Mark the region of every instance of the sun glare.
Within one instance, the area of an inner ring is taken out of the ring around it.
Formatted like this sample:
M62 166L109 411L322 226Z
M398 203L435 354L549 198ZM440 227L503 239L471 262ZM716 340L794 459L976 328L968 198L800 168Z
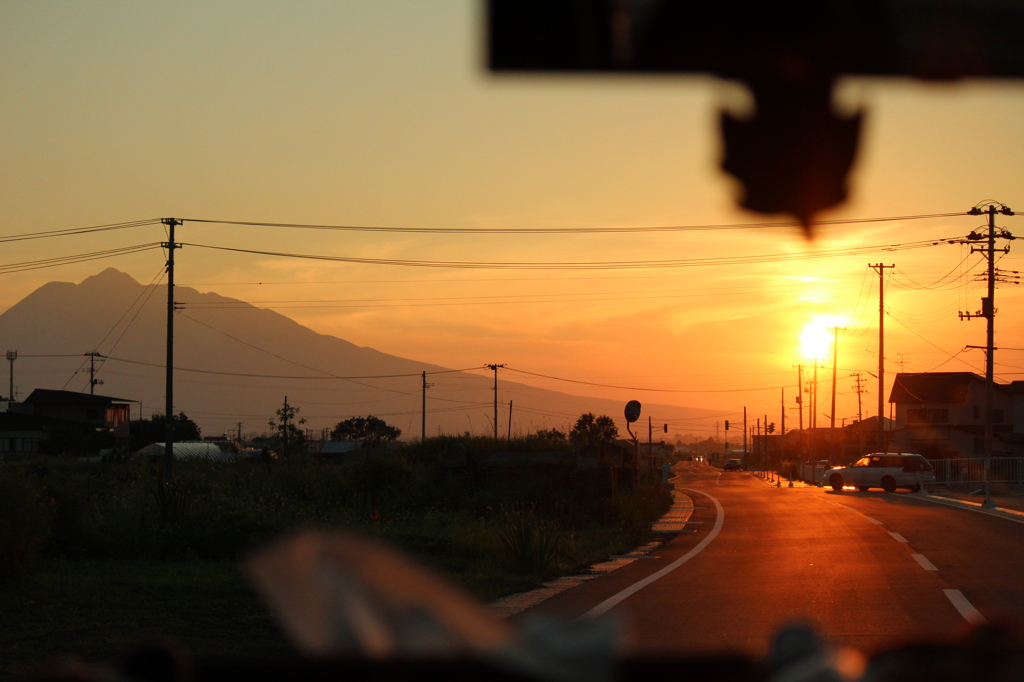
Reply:
M823 360L828 356L831 350L833 339L833 333L829 328L843 325L836 317L829 315L818 315L808 322L799 336L802 356L809 360Z

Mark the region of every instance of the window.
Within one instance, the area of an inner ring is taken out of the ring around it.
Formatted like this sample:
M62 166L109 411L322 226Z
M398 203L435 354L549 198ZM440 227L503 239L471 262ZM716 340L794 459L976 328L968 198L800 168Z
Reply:
M869 457L862 457L850 466L857 467L865 467L869 466Z
M944 424L949 422L948 409L944 408L915 408L907 410L907 422L911 424Z

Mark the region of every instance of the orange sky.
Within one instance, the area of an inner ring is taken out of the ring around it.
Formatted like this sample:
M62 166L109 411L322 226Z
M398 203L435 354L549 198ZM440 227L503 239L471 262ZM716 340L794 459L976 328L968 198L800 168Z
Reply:
M717 224L765 220L734 208L734 184L718 170L717 107L728 98L728 87L707 78L493 78L481 69L479 6L469 2L374 2L317 4L44 2L0 4L0 235L163 217L385 226L531 228ZM178 282L273 307L314 329L395 354L456 368L495 361L533 372L597 382L688 391L655 396L659 402L753 413L778 412L779 388L787 385L790 424L796 425L794 365L803 361L800 337L808 323L824 317L847 328L840 336L838 419L857 418L852 371L866 378L865 417L876 406L877 280L867 263L897 264L886 289L889 368L984 371L983 354L961 348L984 342L984 322L960 322L957 310L977 310L980 284L972 280L981 260L956 244L917 250L823 259L662 269L564 271L431 269L321 263L186 248L179 253ZM877 80L844 83L839 96L848 105L869 107L850 202L829 219L962 212L988 197L1021 209L1024 86L1010 84L941 86ZM788 254L962 236L984 220L967 216L830 228L811 246L793 228L600 235L425 235L304 231L185 223L178 238L191 243L346 256L453 261L633 261ZM3 275L0 309L51 279L76 281L112 265L148 284L163 266L159 250L103 261ZM146 228L5 245L2 264L159 241L162 230ZM1023 348L1020 295L1004 286L997 295L999 344ZM1002 380L1024 377L1024 353L1007 350L996 358ZM593 388L592 396L655 400L654 396ZM1022 254L1012 253L1001 264L1013 270ZM999 220L1019 232L1020 217ZM827 385L819 391L827 413Z

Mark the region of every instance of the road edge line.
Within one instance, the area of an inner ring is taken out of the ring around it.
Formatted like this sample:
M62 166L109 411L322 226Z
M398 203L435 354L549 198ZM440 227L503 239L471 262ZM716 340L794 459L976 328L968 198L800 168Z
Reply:
M953 606L968 623L975 624L982 624L988 622L985 618L967 599L959 589L944 589L943 592Z
M970 511L987 515L1013 522L1024 524L1024 518L1015 518L1016 515L1012 515L1002 510L990 510L967 504L962 502L946 499L940 499L939 496L929 494L926 496L919 495L912 498L918 500L949 507Z
M579 617L578 620L591 620L601 616L630 596L675 570L697 555L711 543L717 536L724 524L725 513L721 504L714 496L702 491L683 488L679 489L704 495L710 499L715 504L717 516L713 527L709 534L687 553L667 566L628 587L597 605Z

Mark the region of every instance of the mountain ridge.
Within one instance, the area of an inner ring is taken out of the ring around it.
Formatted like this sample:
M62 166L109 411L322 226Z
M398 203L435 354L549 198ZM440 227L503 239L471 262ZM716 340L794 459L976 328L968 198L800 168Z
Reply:
M402 428L404 437L419 436L423 371L434 386L427 391L428 433L493 433L493 376L472 374L387 353L310 329L280 313L212 292L203 293L185 285L175 287L175 300L180 306L175 325L175 409L193 417L207 434L233 430L243 421L243 433L261 433L286 395L309 420L308 426L318 431L350 416L375 414ZM143 416L163 411L166 340L166 285L144 285L116 268L108 268L77 283L46 282L0 315L0 337L21 353L15 367L16 393L23 398L35 387L87 391L89 383L87 353L95 350L108 357L96 375L105 383L96 392L138 399ZM578 396L501 379L499 389L499 431L507 433L508 400L513 400L513 432L565 426L583 412L608 413L623 426L619 401ZM706 410L659 404L657 422L680 422L714 414ZM373 376L373 380L337 378Z

